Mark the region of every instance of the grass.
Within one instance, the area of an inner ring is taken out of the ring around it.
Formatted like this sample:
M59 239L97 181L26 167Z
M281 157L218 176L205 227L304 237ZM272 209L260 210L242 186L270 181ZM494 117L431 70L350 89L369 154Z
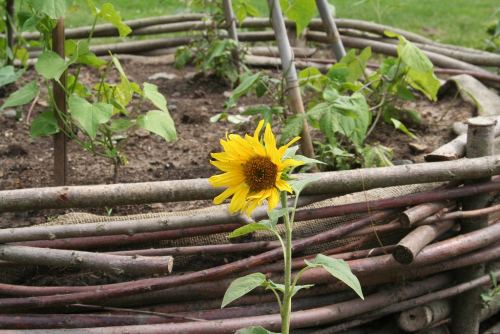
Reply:
M483 0L479 1L461 0L409 0L405 1L389 0L380 0L380 6L382 10L387 9L382 17L382 23L388 25L418 33L437 41L444 43L480 48L484 47L484 39L488 37L485 31L485 26L491 19L491 15L500 5L499 0ZM107 2L112 2L124 20L188 12L187 4L178 0L93 0L98 7ZM336 16L340 18L351 18L377 22L377 16L372 5L375 1L353 6L358 0L337 1L329 0L336 8ZM71 11L66 14L66 24L68 28L92 24L92 16L86 0L75 0L75 4ZM255 7L264 15L268 13L266 0L251 0ZM404 8L388 7L403 4L407 4Z

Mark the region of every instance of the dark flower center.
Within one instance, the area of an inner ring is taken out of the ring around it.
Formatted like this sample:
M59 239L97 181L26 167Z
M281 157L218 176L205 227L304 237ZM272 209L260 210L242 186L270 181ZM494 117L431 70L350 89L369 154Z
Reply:
M245 165L243 171L245 178L247 184L252 190L257 192L263 190L271 189L275 186L277 173L277 166L271 161L269 157L261 156L256 156L249 159Z

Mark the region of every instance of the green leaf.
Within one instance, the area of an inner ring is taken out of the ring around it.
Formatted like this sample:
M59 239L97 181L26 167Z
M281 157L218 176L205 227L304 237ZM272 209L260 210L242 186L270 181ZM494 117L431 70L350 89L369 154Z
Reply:
M398 97L399 97L405 100L410 101L416 101L416 100L413 94L409 89L405 87L401 87L400 91L398 95Z
M261 71L257 73L244 79L241 83L233 92L227 103L227 105L226 110L236 105L236 100L250 89L259 79L263 72L264 71Z
M260 273L255 273L237 279L231 283L225 294L223 299L221 308L225 307L226 305L235 300L246 294L255 288L260 286L266 281L266 277Z
M132 29L130 28L123 22L121 17L116 11L111 3L105 3L100 12L96 15L100 18L103 18L113 25L118 29L119 33L122 38L126 36L132 32Z
M364 70L365 72L367 62L371 56L371 48L367 47L362 51L358 57L356 57L354 48L352 49L340 60L339 64L345 64L349 70L349 75L346 81L353 83L364 75Z
M283 208L278 210L274 209L271 210L269 214L269 218L272 220L278 219L286 214L291 211L293 211L293 208L289 207L290 208Z
M282 134L280 141L282 142L287 139L289 138L298 136L301 132L303 128L303 121L306 116L304 115L306 114L298 114L289 118L288 121L283 129Z
M27 0L27 4L32 7L35 11L43 13L47 15L52 19L58 19L62 17L71 6L73 4L73 0Z
M367 145L363 148L361 152L364 158L365 162L365 168L371 168L375 164L376 167L383 167L394 166L391 162L393 158L393 153L392 149L383 146L376 143L373 146Z
M237 10L235 12L236 19L238 20L239 24L240 28L244 20L247 16L247 12L244 6L239 6Z
M279 116L279 112L282 108L281 107L277 107L271 108L267 106L262 105L256 108L249 108L240 115L258 115L258 114L262 115L262 119L265 121L264 126L264 127L269 123L272 127L273 121L272 115L273 116L274 115Z
M109 101L111 105L112 104L114 108L115 109L116 109L123 113L124 115L128 116L127 110L126 109L121 102L113 98L112 97Z
M425 94L429 99L433 101L437 101L437 93L441 84L434 74L433 68L429 72L422 73L418 72L410 68L407 74L408 83L414 88L419 90Z
M364 299L361 287L359 282L356 276L352 274L349 266L344 260L338 259L334 259L324 255L318 254L315 259L313 263L311 263L306 260L305 261L306 264L311 267L322 267L332 274L332 275L340 280L346 284L350 287L363 299Z
M412 133L408 130L407 130L406 126L399 121L393 118L391 118L392 123L394 124L395 128L400 130L414 139L418 139L418 137Z
M33 139L43 136L54 134L59 132L59 127L56 119L53 110L48 110L37 116L32 122L30 128L30 138Z
M425 54L416 46L412 42L407 42L398 48L398 53L401 58L409 67L417 72L422 73L428 72L433 69L433 64Z
M228 117L228 114L226 113L219 113L211 117L210 118L210 122L214 123L219 121L220 120Z
M385 111L383 117L385 123L390 124L392 123L391 118L398 120L405 124L410 125L416 125L420 124L421 120L421 115L416 111L408 109L399 109L393 106L394 105L389 105Z
M331 102L338 99L340 96L339 92L334 88L330 85L326 87L323 92L323 98L327 101Z
M316 177L312 178L302 179L289 184L293 190L295 195L298 196L303 189L312 183L320 180L322 178L320 177ZM313 160L315 160L311 162L318 163L323 163L313 159L306 158L306 159ZM298 159L296 155L296 160L303 161Z
M29 102L39 93L40 89L41 88L37 87L38 78L29 83L29 84L23 87L9 96L7 100L0 108L0 110L4 109L4 108L16 106L23 105Z
M295 155L295 154L299 148L299 147L297 144L296 146L288 147L284 154L282 158L282 162L283 161L287 159L293 158Z
M175 58L177 59L174 65L174 68L178 70L181 70L191 57L192 56L192 52L189 50L185 50L178 55L176 54Z
M275 227L277 223L278 219L273 219L275 220L263 220L257 223L252 223L239 228L235 230L228 236L226 237L231 238L233 238L241 236L250 233L254 231L263 230L273 232L275 232Z
M168 113L162 111L156 110L151 110L146 115L142 115L137 118L137 123L140 127L159 135L168 141L177 140L175 125L172 119Z
M260 98L267 92L267 88L269 80L269 78L268 76L264 76L263 78L262 76L255 87L255 91L258 98Z
M68 75L67 77L66 84L66 88L69 90L73 89L74 85L74 89L73 93L75 93L83 97L91 97L92 95L90 91L87 87L77 81L75 85L75 79L76 79L74 75Z
M38 74L49 80L52 79L59 79L66 69L68 65L66 61L56 53L50 50L47 50L42 52L37 61L35 65L35 68Z
M92 105L92 104L82 97L76 94L71 94L68 100L68 105L72 115L82 126L87 132L91 139L95 139L100 124L108 122L112 115L113 111L112 105L100 102Z
M273 288L271 289L277 290L283 293L285 293L285 285L283 284L279 284L275 283L270 280L267 281L267 282L262 285L265 285L267 290ZM313 284L309 284L311 285L297 285L295 286L293 291L292 292L292 297L296 295L296 293L302 289L308 289L313 286L315 285Z
M112 121L110 126L110 130L114 132L121 132L125 131L131 127L135 125L135 123L124 119L117 119Z
M156 107L165 112L168 113L167 104L167 102L165 98L162 94L158 92L158 88L156 85L145 82L143 84L144 88L143 93L144 98L145 98L152 102Z
M16 72L14 66L10 65L8 65L1 68L0 69L0 87L16 81L25 71L25 69L22 69Z
M346 67L339 67L335 68L333 67L327 72L326 76L331 80L336 83L340 84L348 82L348 78L350 73L350 69Z
M94 67L99 68L107 64L107 61L105 61L97 57L94 53L90 52L85 52L87 53L80 54L76 60L77 63L85 64Z
M299 37L301 32L306 28L313 17L316 7L315 0L296 0L291 2L291 3L286 0L279 0L280 4L282 8L283 13L285 13L286 17L292 21L296 22L297 29L297 40Z
M238 330L233 334L278 334L280 333L276 333L266 330L265 328L258 326L249 326L251 327L246 327Z

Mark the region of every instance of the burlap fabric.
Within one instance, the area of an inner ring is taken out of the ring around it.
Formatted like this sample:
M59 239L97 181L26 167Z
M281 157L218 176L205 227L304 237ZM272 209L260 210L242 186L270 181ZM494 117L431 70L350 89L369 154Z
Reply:
M439 183L419 184L375 189L364 192L359 192L314 203L304 208L320 208L381 199L427 191L437 187ZM126 216L101 216L85 213L70 213L62 216L44 225L61 225L132 220L173 216L181 216L211 212L222 210L228 210L228 205L220 205L191 211L155 213ZM219 233L210 235L200 236L130 245L111 248L101 248L94 251L112 251L138 249L175 247L224 244L231 243L227 237L228 233ZM367 215L363 213L299 222L294 223L293 239L302 239L323 232ZM34 273L35 267L14 267L12 268L0 268L0 283L19 283ZM311 247L301 254L313 254L351 243L360 238L348 238ZM191 255L189 256L175 256L174 261L174 270L189 270L190 262L197 259L202 259L204 255ZM409 231L402 230L381 234L381 244L388 245L396 243ZM264 231L255 231L249 241L272 241L277 239L272 233ZM362 248L379 247L379 240L374 240ZM278 224L277 231L284 237L284 226ZM394 219L394 217L376 223L384 224Z

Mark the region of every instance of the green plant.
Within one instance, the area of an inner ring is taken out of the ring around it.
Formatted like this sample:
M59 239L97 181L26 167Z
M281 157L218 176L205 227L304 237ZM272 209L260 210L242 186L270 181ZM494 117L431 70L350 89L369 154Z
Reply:
M499 13L500 13L500 7L495 10L496 11L492 14L491 19L492 21L489 23L486 29L487 33L491 36L489 39L485 39L485 45L483 49L499 53L500 49L500 19L494 17Z
M111 216L113 209L111 208L109 208L105 206L105 209L108 216Z
M246 225L237 229L227 237L231 238L238 237L256 231L268 231L275 235L280 242L283 251L284 263L284 284L279 284L267 279L263 273L255 273L237 279L231 283L224 296L221 308L258 287L264 287L272 291L276 295L282 320L281 327L281 334L288 334L290 327L291 308L292 298L299 290L311 288L313 284L303 285L297 284L302 274L310 268L323 268L354 290L360 297L364 298L358 279L352 273L348 265L344 260L334 259L321 254L316 256L313 262L305 261L306 267L301 270L292 281L292 234L294 218L299 196L304 188L320 179L319 177L299 180L291 179L290 175L293 171L294 167L309 163L322 163L316 160L297 155L298 146L288 147L299 138L294 138L289 144L278 149L274 135L269 124L266 125L264 139L259 138L260 131L264 125L264 121L260 121L257 129L252 137L248 135L244 139L236 135L229 135L226 141L221 141L226 152L214 154L212 163L226 173L221 175L212 176L208 181L214 186L230 185L228 189L214 199L215 204L219 204L229 196L234 195L229 206L230 213L246 211L248 216L262 201L267 198L269 208L268 219ZM237 332L250 334L265 333L272 333L261 327L248 327ZM285 241L275 227L280 219L284 222L285 232ZM288 207L287 192L294 193L295 199L293 207ZM281 210L276 208L281 199Z
M500 305L500 301L497 297L496 299L495 297L500 294L500 290L497 285L497 280L495 275L493 271L490 271L490 275L493 283L493 289L488 289L487 293L482 293L481 296L484 302L484 306L485 308L489 308L490 303L494 303L498 305Z
M114 166L114 182L118 182L119 165L128 163L124 153L124 145L136 129L140 127L156 134L169 141L177 139L174 123L169 114L164 96L158 92L157 86L144 82L142 91L138 84L129 81L116 55L108 62L98 58L88 50L93 28L88 40L75 42L71 40L65 42L67 60L50 50L52 42L51 33L57 23L56 19L62 16L73 2L69 0L26 0L30 7L24 14L26 19L24 25L28 22L41 33L42 52L35 66L37 73L43 77L49 95L43 95L38 84L37 78L11 95L1 108L24 105L35 99L41 98L48 102L50 109L37 116L30 125L31 139L61 132L85 150L105 159ZM104 4L100 10L94 6L92 0L87 0L94 16L94 28L98 18L104 18L117 27L122 37L132 32L130 28L124 24L111 3ZM90 88L77 81L83 65L99 68L100 80ZM62 87L70 113L60 110L54 99L53 84ZM120 83L111 85L104 81L112 65L116 68L120 75ZM160 110L150 110L146 115L137 115L143 98L148 100ZM129 113L126 107L131 103L134 93L139 96L137 104ZM72 63L78 65L75 75L68 75L67 70ZM61 76L65 77L66 86L62 84ZM58 124L58 118L63 125Z
M382 19L383 15L391 9L394 8L404 8L408 5L404 4L394 4L386 5L383 9L380 5L380 0L362 0L353 4L352 7L353 7L366 3L370 3L377 17L377 22L382 25Z
M379 144L371 146L364 144L365 139L371 134L380 119L394 126L395 131L399 130L416 139L416 136L408 130L405 124L420 124L420 116L418 112L402 108L404 100L415 101L411 88L418 90L432 100L437 100L436 95L440 85L433 71L433 66L427 56L412 43L401 36L391 32L386 32L387 36L399 38L400 43L398 47L398 58L389 57L382 62L379 70L366 77L365 72L367 63L371 56L371 48L366 48L357 55L353 49L324 75L316 68L310 67L299 72L298 77L307 113L292 116L285 93L284 81L266 76L261 72L249 77L236 88L228 102L227 107L235 106L238 98L253 89L259 98L266 94L272 98L276 105L271 108L263 106L246 110L242 115L256 115L273 125L273 114L278 120L278 124L283 126L280 142L284 143L289 138L299 135L302 130L304 120L324 134L326 141L317 143L316 155L319 159L328 163L328 166L318 166L321 170L330 169L342 170L354 165L361 165L366 167L391 165L392 150Z
M229 78L232 84L239 81L240 67L247 73L248 69L244 64L235 62L234 55L236 53L239 59L243 59L246 53L246 51L242 45L234 40L229 38L220 38L218 30L225 22L225 18L221 0L192 0L187 3L190 8L196 8L207 14L207 19L211 20L214 24L209 27L206 31L205 36L194 41L185 46L179 47L175 54L176 62L173 66L178 70L182 69L189 60L194 57L192 61L195 64L197 73L200 67L206 76L210 70L214 72L215 76L220 78L225 77ZM235 14L240 23L248 16L260 17L259 12L252 6L248 0L238 0L235 4Z

